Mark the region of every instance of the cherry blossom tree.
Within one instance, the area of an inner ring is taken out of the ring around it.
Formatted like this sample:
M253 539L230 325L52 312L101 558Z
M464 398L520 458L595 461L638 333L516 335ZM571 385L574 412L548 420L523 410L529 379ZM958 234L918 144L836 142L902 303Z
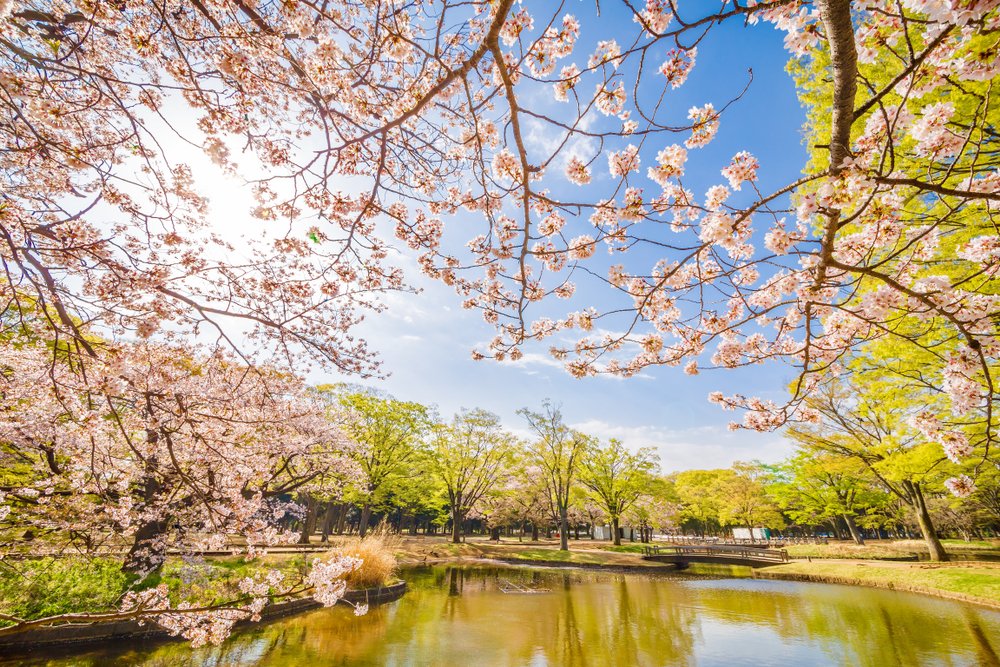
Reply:
M278 44L298 19L265 7L263 15L245 3L82 3L17 2L0 5L0 129L6 184L0 206L4 305L30 299L42 306L54 335L73 340L80 353L96 356L95 344L82 335L82 326L99 326L106 337L197 334L238 351L247 359L275 355L289 360L303 350L346 372L369 372L374 368L364 343L346 334L379 291L400 286L399 271L382 266L385 246L367 235L372 212L363 196L349 195L318 183L305 187L300 176L311 168L293 164L293 143L310 132L299 118L308 58L302 48L285 49ZM262 239L241 241L239 247L212 228L210 218L238 213L213 209L186 157L202 150L226 172L236 175L238 163L255 166L242 176L253 180L254 218L267 223ZM230 159L239 141L247 153L242 160ZM314 51L312 40L297 36L294 40ZM340 34L339 23L330 19L326 30Z
M105 346L100 357L88 364L85 378L64 363L52 365L49 345L22 341L20 345L4 345L0 435L2 464L15 470L11 484L2 489L1 523L33 532L32 554L40 548L58 551L65 547L82 554L114 553L124 547L123 569L140 577L160 568L169 551L187 554L230 548L235 537L249 558L271 545L295 541L295 534L280 527L280 518L299 509L282 497L324 475L350 479L360 473L349 456L353 446L327 417L322 406L297 378L286 373L247 366L227 356L191 357L188 350L163 345ZM318 563L305 582L282 581L277 570L246 586L244 599L211 608L169 606L165 588L127 594L120 614L97 614L102 618L157 618L157 622L197 643L221 641L235 621L258 616L261 607L273 598L313 591L332 605L343 591L342 584L322 579L323 572L339 578L357 564L337 557ZM34 621L9 618L15 630L31 626ZM62 616L47 622L67 622Z
M551 346L573 374L632 374L654 365L737 367L776 358L794 364L801 374L788 403L716 394L714 401L746 410L743 427L766 429L814 416L803 403L821 372L867 341L882 337L938 351L933 382L952 397L957 419L980 419L988 457L993 438L996 235L991 226L998 189L991 79L996 75L998 12L995 0L726 2L715 8L656 0L615 8L634 19L600 41L559 4L514 5L512 1L377 4L290 2L100 3L3 3L2 130L9 183L2 210L8 300L25 293L47 306L53 328L87 352L91 346L76 330L76 319L143 336L183 328L213 335L239 349L225 322L245 323L267 348L291 357L298 348L347 370L367 370L365 345L346 333L378 291L402 285L375 222L385 216L403 242L418 251L422 270L454 287L500 334L479 356L518 358L524 345L577 331L577 343ZM801 82L810 111L809 138L815 154L801 176L767 193L758 186L765 164L744 150L722 165L699 158L735 106L708 102L690 108L685 125L669 122L670 91L683 85L716 24L773 24L786 33L785 46L814 83ZM240 261L205 225L206 202L190 169L171 156L162 128L253 183L253 215L285 230ZM702 196L685 187L686 171L721 175ZM895 325L924 322L939 341ZM593 188L593 170L607 168L612 185ZM607 299L576 294L576 285L605 289ZM567 298L564 313L539 303ZM596 248L605 247L622 262L603 261ZM529 129L553 140L531 142Z
M578 26L574 20L519 8L505 24L493 51L505 132L492 153L473 158L479 183L455 205L497 200L485 227L462 254L441 248L423 258L428 273L450 283L500 331L483 356L518 359L522 345L581 331L575 346L557 343L550 349L576 375L607 373L630 376L649 366L682 364L693 374L705 355L713 366L731 368L780 358L798 367L799 377L786 404L715 393L711 400L746 412L741 426L767 430L793 420L815 421L819 416L804 403L826 371L841 372L844 362L869 341L888 340L895 345L928 351L926 381L949 398L951 417L934 426L945 440L958 438L976 421L982 461L991 461L996 430L994 400L997 237L994 218L1000 183L996 154L996 109L989 92L999 61L995 37L1000 21L996 2L865 2L825 0L814 3L726 3L719 12L699 14L697 7L653 1L634 11L635 31L597 44L583 69L571 63L555 74L555 62L569 57ZM711 24L731 19L770 22L785 30L809 114L808 139L815 149L803 176L767 193L758 187L758 173L767 167L743 150L715 168L723 179L700 197L684 187L685 169L713 169L697 158L697 150L711 142L725 115L710 104L691 108L689 129L666 126L664 96L648 98L642 92L682 86ZM590 293L602 284L617 301L599 310L600 300L556 318L534 304L550 297L574 299L576 276ZM545 114L532 107L537 97L519 93L549 83L555 99L570 105L566 114ZM558 136L551 145L525 142L523 123L541 123ZM590 178L606 163L614 185L596 194ZM598 244L624 260L609 265L595 254ZM948 487L959 494L969 492L970 478L954 478ZM587 188L579 198L557 184L560 179ZM655 147L662 147L644 174L640 162ZM649 60L662 52L663 66L647 73ZM659 138L672 132L687 134L675 143Z
M160 449L187 437L201 476L213 469L195 455L208 442L227 441L226 419L245 429L240 407L218 403L213 377L240 396L311 359L346 372L375 372L368 348L350 332L365 311L380 309L379 293L404 286L383 226L415 252L424 273L449 285L499 333L477 356L517 360L525 345L547 345L574 375L633 375L652 365L739 367L778 358L796 367L798 377L786 402L715 393L712 401L745 411L741 426L764 430L821 417L807 402L825 372L839 373L861 347L875 340L927 353L921 379L948 402L947 409L919 417L919 431L958 452L994 465L998 234L997 110L990 90L1000 62L998 0L746 0L712 5L655 0L615 7L632 19L599 36L587 24L603 6L574 17L558 2L515 6L512 0L385 3L217 0L0 2L0 130L5 188L0 197L0 291L5 331L31 325L41 343L5 346L5 406L38 404L35 425L15 423L4 437L44 458L53 441L77 451L93 436L115 465L94 485L129 480L120 497L158 508ZM707 100L690 108L683 124L670 115L671 91L681 86L723 22L764 23L783 29L807 112L812 159L797 176L766 192L760 184L771 166L743 149L718 165L702 155L737 105ZM192 149L249 184L256 241L238 245L212 228L208 195L189 158ZM193 515L193 525L253 525L251 515L209 513L199 477L169 480L190 501L168 509L170 518ZM173 382L186 387L211 420L190 420ZM686 173L719 173L704 194L685 187ZM116 468L121 446L155 472ZM183 357L207 368L204 376L171 371ZM947 482L954 493L971 493L975 481L964 474ZM236 503L237 481L227 480L226 502ZM135 512L135 531L158 516ZM31 393L42 381L53 386L48 395ZM45 434L45 418L65 419Z
M292 508L276 500L332 469L358 472L348 458L351 446L293 376L249 368L226 357L194 358L173 347L146 345L108 349L83 379L64 366L51 366L44 361L51 353L43 344L4 349L3 420L0 424L0 439L9 446L8 459L28 464L21 487L5 489L19 525L53 533L54 542L86 539L89 547L102 540L132 540L124 568L141 574L159 567L168 548L184 551L222 549L231 534L244 536L249 544L270 545L282 539L274 520ZM60 376L54 386L51 374Z

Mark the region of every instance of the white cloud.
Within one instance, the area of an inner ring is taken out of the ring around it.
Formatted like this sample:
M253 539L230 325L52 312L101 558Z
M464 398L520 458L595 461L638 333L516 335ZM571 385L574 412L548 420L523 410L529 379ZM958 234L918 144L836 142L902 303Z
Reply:
M550 356L542 353L529 352L524 353L522 357L515 361L508 359L503 362L506 365L515 367L524 368L537 365L551 367L564 371L564 365Z
M661 469L666 472L694 469L710 469L728 467L735 461L757 459L769 463L777 462L792 453L793 445L776 433L759 433L747 431L730 432L725 426L715 425L678 429L672 429L649 425L628 426L610 423L599 419L590 419L572 424L572 428L603 439L616 438L632 449L647 446L654 447L659 454Z

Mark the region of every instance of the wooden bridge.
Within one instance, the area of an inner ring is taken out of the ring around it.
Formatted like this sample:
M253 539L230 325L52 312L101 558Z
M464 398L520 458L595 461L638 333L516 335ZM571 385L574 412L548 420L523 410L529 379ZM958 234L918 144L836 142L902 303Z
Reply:
M744 565L752 567L762 567L790 562L786 550L740 546L723 546L687 545L685 546L652 546L644 548L643 560L675 564L680 568L685 568L691 563L701 563L735 565Z

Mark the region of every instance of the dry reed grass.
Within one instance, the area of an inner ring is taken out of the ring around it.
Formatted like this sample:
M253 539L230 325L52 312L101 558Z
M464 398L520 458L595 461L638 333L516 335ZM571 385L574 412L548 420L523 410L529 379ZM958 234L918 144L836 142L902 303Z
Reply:
M339 554L358 558L363 561L360 567L347 575L346 580L350 588L357 589L370 588L387 584L396 572L397 564L395 553L401 546L401 539L389 530L387 525L383 523L361 539L344 543L335 550Z

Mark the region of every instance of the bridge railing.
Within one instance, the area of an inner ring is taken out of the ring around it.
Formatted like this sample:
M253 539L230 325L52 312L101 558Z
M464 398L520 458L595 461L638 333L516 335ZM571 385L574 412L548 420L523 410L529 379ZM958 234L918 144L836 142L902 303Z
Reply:
M644 547L644 556L666 555L686 557L723 558L734 558L757 561L788 562L789 558L786 550L780 549L751 548L739 546L650 546Z

